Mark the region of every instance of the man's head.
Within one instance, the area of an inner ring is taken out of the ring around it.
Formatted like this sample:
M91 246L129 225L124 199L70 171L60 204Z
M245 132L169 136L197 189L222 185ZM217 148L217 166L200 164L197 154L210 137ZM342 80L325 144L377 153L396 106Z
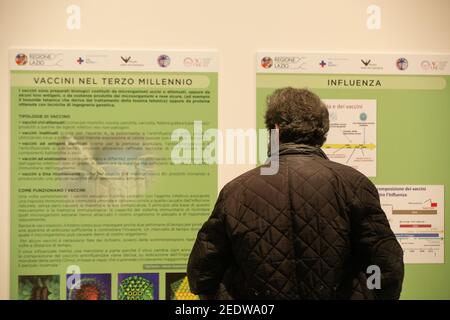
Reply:
M289 87L277 90L267 98L267 110L265 116L265 123L268 130L278 128L279 132L280 143L286 143L290 142L315 146L322 146L326 139L326 136L329 129L329 116L327 108L317 95L306 89L297 89Z

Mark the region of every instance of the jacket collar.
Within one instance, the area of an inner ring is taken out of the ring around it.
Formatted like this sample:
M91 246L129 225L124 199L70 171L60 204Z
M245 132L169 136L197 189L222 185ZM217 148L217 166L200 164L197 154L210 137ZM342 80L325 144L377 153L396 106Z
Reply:
M325 159L329 159L328 158L321 148L316 146L312 146L303 144L289 143L284 143L280 145L279 150L279 154L280 156L285 155L300 154L309 155L315 155L321 157Z

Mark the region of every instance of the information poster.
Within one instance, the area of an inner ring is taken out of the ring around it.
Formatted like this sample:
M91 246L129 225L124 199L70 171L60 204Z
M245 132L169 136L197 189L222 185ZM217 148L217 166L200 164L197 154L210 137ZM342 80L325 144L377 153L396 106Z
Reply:
M387 216L392 229L396 235L404 251L404 259L405 263L444 263L444 187L437 185L377 185L382 207Z
M217 165L202 162L202 130L217 128L217 52L145 51L29 50L10 50L11 116L11 299L68 299L81 300L118 299L128 300L197 299L190 291L185 276L187 260L198 230L212 210L217 194Z
M259 52L257 56L256 92L257 106L257 128L264 128L264 118L267 97L277 89L285 87L307 88L318 94L328 107L330 118L330 129L323 149L330 160L351 166L366 175L381 188L395 188L380 191L381 200L392 227L404 249L406 263L444 263L445 227L445 205L444 188L450 186L450 174L447 167L450 162L450 145L444 141L450 134L450 127L447 123L450 116L450 55L395 54L295 53ZM435 273L428 276L438 289L443 280ZM450 264L441 266L440 273L450 272ZM407 275L413 277L416 270L410 270Z

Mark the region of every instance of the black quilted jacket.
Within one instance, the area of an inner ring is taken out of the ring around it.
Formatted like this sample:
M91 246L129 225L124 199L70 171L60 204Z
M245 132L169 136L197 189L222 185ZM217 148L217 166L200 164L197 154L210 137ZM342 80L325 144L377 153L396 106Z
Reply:
M188 276L190 288L193 293L223 299L399 299L404 273L403 252L392 231L385 215L380 206L378 193L371 181L353 168L330 161L320 148L293 144L281 144L280 149L280 165L277 175L260 175L260 168L253 169L230 182L221 191L213 212L199 232L188 262ZM368 289L367 279L372 273L366 273L368 265L377 265L381 272L381 289Z

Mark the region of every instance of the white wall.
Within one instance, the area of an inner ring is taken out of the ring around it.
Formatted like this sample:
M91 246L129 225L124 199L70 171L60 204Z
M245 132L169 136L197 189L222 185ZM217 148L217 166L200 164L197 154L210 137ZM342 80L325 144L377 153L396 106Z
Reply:
M450 52L450 0L271 0L246 1L242 0L157 0L71 0L0 0L0 196L0 298L8 298L9 260L9 170L10 120L7 56L7 47L76 48L172 48L176 49L217 48L222 56L219 79L219 124L221 128L249 128L255 125L255 50L374 52ZM81 6L82 20L80 31L66 30L66 9L71 3ZM366 26L366 8L371 4L379 5L382 11L382 25L380 30L368 30ZM244 166L228 166L220 168L220 186L248 168Z

